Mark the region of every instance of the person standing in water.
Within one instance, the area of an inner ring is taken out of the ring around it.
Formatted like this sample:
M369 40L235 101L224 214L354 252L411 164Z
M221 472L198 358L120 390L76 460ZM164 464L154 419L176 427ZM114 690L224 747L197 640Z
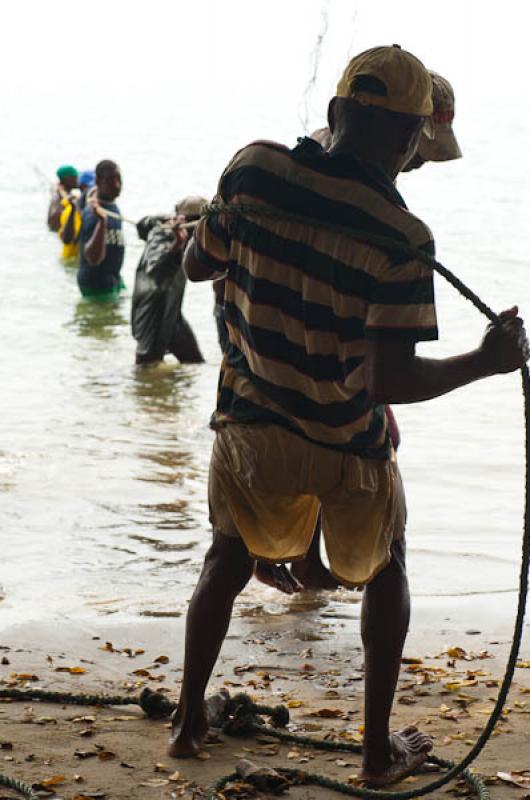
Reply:
M182 363L202 363L204 359L192 329L182 313L182 306L187 279L182 267L182 257L183 243L178 234L182 222L191 222L200 218L200 208L207 203L205 197L189 196L178 202L175 207L175 214L171 216L148 216L141 219L137 225L138 235L146 244L136 271L131 312L132 333L137 342L136 355L136 365L147 366L160 363L167 353L171 353Z
M121 193L122 183L121 173L117 164L109 159L98 162L95 171L95 179L96 189L90 196L82 215L82 225L79 239L80 249L80 261L77 277L78 284L83 297L98 300L116 300L123 286L121 274L125 251L122 227L122 221L119 217L120 211L115 201Z

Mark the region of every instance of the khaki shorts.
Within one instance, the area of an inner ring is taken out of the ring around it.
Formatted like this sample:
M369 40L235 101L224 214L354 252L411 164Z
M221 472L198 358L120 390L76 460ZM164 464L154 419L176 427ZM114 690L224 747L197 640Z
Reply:
M389 460L368 459L338 452L316 445L279 426L270 424L229 424L218 431L212 453L209 477L209 498L210 520L215 530L232 537L241 537L250 555L257 559L272 562L293 561L304 557L310 545L318 515L321 509L323 533L331 571L345 585L361 585L368 582L389 562L391 542L405 535L406 507L401 479L394 453Z

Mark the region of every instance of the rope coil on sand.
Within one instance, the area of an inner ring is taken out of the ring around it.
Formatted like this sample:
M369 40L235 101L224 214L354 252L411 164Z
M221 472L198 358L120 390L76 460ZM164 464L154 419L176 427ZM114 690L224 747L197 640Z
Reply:
M431 793L461 775L481 800L489 800L488 789L478 776L469 772L467 768L483 750L500 718L512 681L521 642L528 589L528 574L530 562L530 377L526 363L521 369L525 424L525 508L518 604L512 643L504 676L494 708L476 742L460 762L456 763L429 755L426 762L448 769L443 775L422 787L399 792L366 789L341 783L318 774L286 769L277 771L293 783L312 783L352 796L374 800L408 800ZM452 273L432 257L420 250L400 241L308 217L276 212L265 207L213 203L203 209L203 214L209 216L222 214L229 218L248 215L257 215L325 228L396 254L420 261L441 275L494 324L501 324L498 315ZM285 726L289 718L288 710L280 706L273 707L255 705L246 695L238 695L230 701L223 729L229 735L267 734L280 740L325 750L361 752L362 746L344 742L337 743L305 737L262 724L258 718L259 714L269 714L276 725ZM139 704L149 716L159 717L169 715L176 706L160 694L146 689L137 698L124 696L76 695L38 690L8 690L0 690L0 697L15 699L38 699L64 703L75 703L85 705L112 705ZM0 774L0 785L10 786L32 800L37 797L29 785ZM236 772L221 778L209 787L208 800L216 800L227 783L240 777Z

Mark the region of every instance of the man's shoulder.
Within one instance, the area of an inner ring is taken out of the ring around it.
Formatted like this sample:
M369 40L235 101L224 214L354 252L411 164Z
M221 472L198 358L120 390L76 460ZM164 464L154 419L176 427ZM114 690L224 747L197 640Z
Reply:
M291 152L287 146L271 140L255 140L239 150L231 160L225 172L249 166L263 166L268 165L275 156L284 157L289 157Z
M427 224L421 219L406 208L400 208L401 214L395 218L397 227L411 245L416 247L433 256L435 251L433 233Z

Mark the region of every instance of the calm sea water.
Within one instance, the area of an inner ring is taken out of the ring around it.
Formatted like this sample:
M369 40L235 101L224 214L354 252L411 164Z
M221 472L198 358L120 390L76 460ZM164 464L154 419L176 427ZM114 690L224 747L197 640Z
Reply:
M261 115L258 110L234 126L219 106L214 108L216 126L198 116L189 97L173 112L167 105L152 117L127 98L105 107L82 126L75 120L57 125L60 100L45 96L13 117L10 137L0 156L0 264L2 427L0 446L1 582L5 596L0 606L0 625L24 619L47 620L118 615L125 622L141 615L184 611L210 537L206 504L207 470L212 437L207 425L214 402L219 363L210 284L188 286L183 310L195 330L207 360L203 366L182 367L169 357L162 368L140 371L134 369L134 344L129 329L130 295L141 246L132 227L128 229L124 275L128 290L118 306L94 306L80 300L73 269L58 260L59 243L45 228L47 194L33 166L51 174L59 163L72 160L85 169L104 156L115 158L123 169L124 185L120 206L131 218L170 209L177 198L189 193L213 194L219 173L236 148L259 135L292 143L301 132L294 114ZM409 559L413 593L418 597L451 595L498 592L499 604L511 602L509 591L516 586L523 503L523 429L520 378L516 375L492 378L430 403L395 408L403 438L400 459L409 501ZM429 166L398 181L410 207L430 224L436 236L439 257L498 311L517 301L528 315L529 191L521 162L498 144L509 140L511 153L523 153L530 132L519 124L515 110L498 108L494 137L473 114L463 115L458 131L466 157L459 163ZM420 352L436 357L474 348L485 324L478 313L439 278L436 279L441 341L421 347ZM259 603L279 614L289 601L254 583L241 602L241 610ZM339 592L332 600L338 606L350 599ZM40 117L38 132L31 122Z

